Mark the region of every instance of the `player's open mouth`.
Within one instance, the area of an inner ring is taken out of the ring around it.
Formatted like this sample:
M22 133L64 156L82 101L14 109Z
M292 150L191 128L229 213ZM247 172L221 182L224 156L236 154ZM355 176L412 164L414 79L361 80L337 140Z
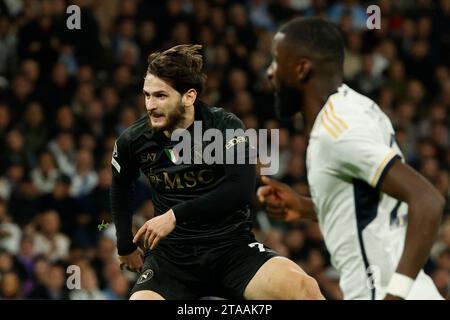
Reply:
M161 114L154 114L150 117L152 125L155 126L161 125L166 121L164 120L165 116Z

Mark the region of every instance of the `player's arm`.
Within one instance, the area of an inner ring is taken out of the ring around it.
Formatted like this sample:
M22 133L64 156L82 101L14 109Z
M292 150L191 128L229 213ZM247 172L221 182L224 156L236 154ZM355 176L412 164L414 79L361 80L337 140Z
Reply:
M191 220L204 221L216 220L246 206L251 203L255 187L256 171L255 165L251 164L226 164L224 167L224 173L225 177L224 181L211 191L202 195L195 199L178 204L172 208L178 223Z
M224 181L212 190L194 199L177 204L167 212L146 222L138 231L135 236L133 241L137 243L142 236L143 238L144 247L154 249L162 239L168 235L176 226L174 225L189 221L200 221L205 222L215 220L219 220L223 217L230 214L239 209L242 209L251 202L255 186L256 170L255 165L244 162L247 164L224 164ZM237 120L225 126L228 128L242 127L242 123Z
M125 133L116 141L112 158L112 183L110 192L111 206L113 218L116 230L118 254L121 261L121 267L125 267L131 270L136 271L142 267L142 254L133 242L132 225L132 208L134 189L134 182L138 174L137 166L133 163L129 148L130 144Z
M404 298L408 293L410 286L425 263L428 257L440 224L445 200L435 188L422 176L406 164L398 160L388 169L381 183L381 191L391 196L408 204L408 221L404 249L395 273L389 285L387 299L392 298L395 296Z
M149 220L138 230L133 240L136 244L142 237L145 248L154 249L162 239L166 237L175 227L176 223L182 223L186 221L207 221L216 220L241 208L250 203L255 185L255 165L236 165L225 165L225 180L211 191L202 195L195 199L183 202L175 206L165 213Z
M244 208L251 203L254 194L256 178L256 165L249 162L249 140L241 141L237 144L227 148L227 144L226 129L240 129L245 130L243 123L235 116L224 116L220 125L224 138L223 153L226 158L227 153L234 152L235 160L239 157L244 157L244 164L224 164L224 181L211 191L202 195L195 199L178 204L172 208L176 218L177 223L188 221L210 221L220 219L225 216L229 215L235 211ZM244 145L245 153L242 154L237 151L239 143Z

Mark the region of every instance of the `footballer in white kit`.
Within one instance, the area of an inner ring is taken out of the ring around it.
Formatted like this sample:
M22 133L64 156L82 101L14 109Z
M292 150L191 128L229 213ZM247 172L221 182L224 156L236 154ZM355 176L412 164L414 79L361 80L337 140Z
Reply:
M360 94L343 84L339 87L338 92L330 96L318 115L311 132L307 154L307 164L308 180L315 209L326 244L332 258L332 263L341 273L340 285L345 299L382 299L386 293L386 288L398 264L404 246L407 216L407 204L380 192L379 186L388 168L396 161L401 161L402 154L396 143L394 130L389 119L372 100ZM421 270L407 298L418 299L437 299L441 298L430 277Z
M275 109L280 119L288 119L301 112L305 130L309 137L307 152L307 172L312 198L300 195L287 185L266 177L260 177L264 185L258 188L257 195L271 217L289 222L305 218L318 221L333 264L341 273L341 287L345 299L442 299L432 281L422 270L428 258L442 219L445 199L431 183L403 161L401 152L395 142L395 134L389 119L372 100L356 92L343 83L344 41L338 29L331 22L318 18L296 18L284 24L274 36L272 46L273 60L267 71L267 76L275 91Z

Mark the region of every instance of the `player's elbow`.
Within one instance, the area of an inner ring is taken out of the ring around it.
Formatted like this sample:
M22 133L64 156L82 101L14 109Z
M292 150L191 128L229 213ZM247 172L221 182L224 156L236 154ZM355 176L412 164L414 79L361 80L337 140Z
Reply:
M431 221L439 224L442 218L445 205L445 200L443 196L435 189L424 192L419 196L415 197L413 203L409 204L419 207L421 212L426 214L427 218Z
M433 203L434 204L432 209L433 211L433 213L438 221L440 222L443 216L443 214L445 206L445 199L440 193L436 191L434 196Z
M436 190L435 190L432 195L430 195L429 205L430 207L430 212L440 221L442 217L444 209L445 204L445 200L443 196Z
M231 187L231 193L238 207L244 206L250 204L254 201L255 194L254 193L255 186L253 182L245 181L235 181Z
M438 212L439 210L440 215L442 215L445 207L446 201L443 195L438 192L436 192L436 200L435 200L437 207Z
M254 199L254 194L256 179L256 173L254 165L235 165L228 168L227 179L228 187L235 201L242 205L251 203Z

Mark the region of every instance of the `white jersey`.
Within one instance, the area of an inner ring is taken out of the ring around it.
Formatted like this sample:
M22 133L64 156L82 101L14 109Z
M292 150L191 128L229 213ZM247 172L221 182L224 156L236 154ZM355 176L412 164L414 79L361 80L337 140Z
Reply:
M379 187L388 168L396 161L403 157L396 143L394 130L389 119L372 100L360 94L343 84L335 94L331 95L316 118L310 137L307 153L307 172L312 198L318 217L319 224L332 259L332 263L341 273L340 285L345 299L382 299L386 293L386 288L392 275L396 269L403 249L406 232L407 212L407 205L379 191ZM440 298L432 280L421 271L408 298Z

